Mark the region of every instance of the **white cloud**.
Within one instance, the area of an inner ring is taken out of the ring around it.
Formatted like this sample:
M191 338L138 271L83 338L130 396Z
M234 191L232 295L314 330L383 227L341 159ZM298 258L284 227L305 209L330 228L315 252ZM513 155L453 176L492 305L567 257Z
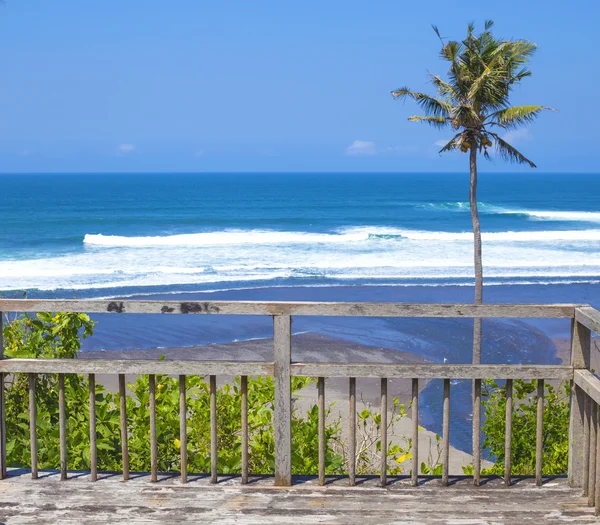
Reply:
M356 156L365 155L375 155L377 152L376 145L374 141L355 140L346 150L346 155Z
M520 128L520 129L508 131L507 133L502 136L502 139L511 144L516 143L528 141L532 139L531 135L528 128Z
M442 139L435 141L435 143L434 143L436 146L443 147L448 143L450 139Z
M134 151L136 147L132 144L124 143L117 146L117 153L121 155L125 155Z

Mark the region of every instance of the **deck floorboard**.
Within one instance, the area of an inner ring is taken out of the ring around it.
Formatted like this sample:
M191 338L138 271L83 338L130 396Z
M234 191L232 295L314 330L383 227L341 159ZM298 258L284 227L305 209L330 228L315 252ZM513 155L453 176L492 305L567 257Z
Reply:
M60 481L60 473L40 471L40 479L32 480L27 470L11 470L8 479L0 481L0 524L12 525L23 524L102 524L217 523L223 525L306 524L383 525L400 524L488 525L513 524L595 523L596 519L579 490L570 488L564 478L546 480L542 488L535 487L533 479L517 479L512 487L505 488L501 479L483 480L483 486L475 489L468 479L451 478L449 487L441 487L438 479L424 479L418 487L410 487L410 477L390 478L390 487L383 489L376 486L379 478L357 478L357 487L347 487L347 480L328 478L326 486L319 487L317 478L298 478L292 488L274 488L272 478L251 478L248 486L241 486L239 477L223 477L217 485L211 485L209 476L189 476L190 483L182 485L177 474L171 476L161 475L157 483L150 483L148 474L131 474L131 480L122 483L120 474L109 475L100 473L98 482L91 482L88 473L69 472L69 480Z

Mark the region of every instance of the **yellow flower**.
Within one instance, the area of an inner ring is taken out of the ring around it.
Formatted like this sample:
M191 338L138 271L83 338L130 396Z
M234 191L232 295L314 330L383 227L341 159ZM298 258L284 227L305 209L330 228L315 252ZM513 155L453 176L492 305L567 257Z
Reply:
M164 385L162 384L158 384L157 388L159 392L163 390L162 389L164 388Z
M174 445L178 448L180 448L181 447L180 440L178 439L174 439Z

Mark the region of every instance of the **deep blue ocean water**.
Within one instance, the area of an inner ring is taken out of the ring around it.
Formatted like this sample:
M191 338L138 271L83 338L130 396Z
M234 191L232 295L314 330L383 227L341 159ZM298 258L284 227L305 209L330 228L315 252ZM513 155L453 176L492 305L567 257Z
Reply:
M390 283L395 284L467 284L472 282L472 256L467 174L314 174L118 174L0 175L0 290L29 290L64 296L93 296L217 289L245 286L304 284ZM484 235L484 261L487 284L541 282L595 282L600 274L600 177L593 174L549 174L529 173L480 175L479 197Z
M152 295L171 300L186 292L207 299L433 302L471 302L473 294L472 243L467 174L122 174L0 175L0 290L9 295L26 291L30 297L92 297ZM480 174L479 198L484 245L485 300L493 302L570 302L600 304L600 174L545 174ZM96 315L95 335L84 342L84 350L186 346L272 336L270 318L222 316L124 316ZM313 331L359 343L409 351L435 362L467 363L471 360L472 324L468 319L437 319L317 318L295 318L294 332ZM553 337L569 336L569 320L485 320L482 362L557 363ZM453 382L451 444L470 452L470 382ZM421 395L421 424L441 433L442 381L432 381Z

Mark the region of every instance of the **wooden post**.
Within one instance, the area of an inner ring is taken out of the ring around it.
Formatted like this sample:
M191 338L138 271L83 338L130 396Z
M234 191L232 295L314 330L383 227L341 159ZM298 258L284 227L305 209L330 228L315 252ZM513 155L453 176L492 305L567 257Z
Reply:
M210 410L211 450L211 477L210 482L216 484L218 480L218 445L217 441L218 437L217 430L217 406L216 402L217 398L217 391L216 376L211 374L209 379L210 391Z
M31 475L32 479L38 479L38 468L37 461L38 457L37 450L37 438L36 434L37 418L37 414L35 396L35 391L36 387L35 382L35 374L29 372L28 376L29 390L29 405L30 427L30 446L31 468Z
M418 474L419 470L418 451L419 423L419 378L412 378L412 410L411 414L412 422L412 457L411 480L412 486L418 486Z
M186 375L179 375L180 410L180 452L181 474L181 483L187 483L187 407L186 398L187 394L186 383Z
M248 484L249 468L248 443L249 438L248 425L248 377L244 375L240 378L241 394L241 434L242 456L242 465L241 480L242 484Z
M291 417L291 317L286 315L274 316L274 378L275 396L274 419L275 455L275 486L291 486L292 482Z
M589 471L588 492L588 506L595 506L596 478L596 456L597 448L596 444L598 439L598 405L592 401L591 404L590 433Z
M511 486L512 448L512 422L513 400L513 379L506 379L506 399L505 416L506 420L505 425L505 469L504 480L507 487Z
M381 447L380 452L381 456L380 477L380 481L381 487L385 487L387 484L387 463L388 441L387 433L388 419L388 406L387 402L388 380L387 378L381 378L381 404L380 402L381 418L380 430L381 432L380 443Z
M600 432L597 431L597 436L596 443L592 443L591 445L596 448L596 463L595 472L596 476L595 489L595 516L600 516L600 442L599 435L600 437Z
M319 485L325 485L325 456L326 452L325 433L325 381L324 377L319 377L317 386L318 390L318 457Z
M5 388L4 383L5 377L5 373L0 373L0 479L5 479L7 476L6 442L5 403ZM3 347L4 349L3 340L3 312L0 311L0 359L4 359Z
M348 430L349 434L348 438L349 444L348 458L349 486L355 486L356 466L356 378L350 376L349 381L349 423Z
M536 435L536 486L542 486L543 447L543 425L544 403L544 380L540 379L537 383L537 412Z
M97 439L96 430L96 417L95 394L95 374L89 374L89 422L90 444L90 477L91 481L97 481L97 456L96 437Z
M450 421L450 379L444 379L443 402L443 425L442 448L442 485L447 487L449 479L449 443Z
M60 452L60 464L61 480L67 480L67 456L66 433L66 421L65 398L65 391L64 374L58 374L59 390L59 396L58 400L59 408L59 430Z
M129 465L128 442L127 417L125 375L120 373L118 377L119 387L120 424L121 443L122 459L123 481L127 481L129 478Z
M571 381L570 417L569 438L568 473L570 487L583 487L584 447L584 415L585 393ZM571 365L576 369L589 369L590 365L591 331L573 318L571 330Z
M150 482L157 482L157 457L158 453L156 429L156 383L155 374L149 374L149 413L150 447L150 459L151 475Z
M481 464L481 383L481 379L475 379L473 382L473 427L472 431L473 453L473 467L474 471L473 476L473 480L474 486L480 486Z

